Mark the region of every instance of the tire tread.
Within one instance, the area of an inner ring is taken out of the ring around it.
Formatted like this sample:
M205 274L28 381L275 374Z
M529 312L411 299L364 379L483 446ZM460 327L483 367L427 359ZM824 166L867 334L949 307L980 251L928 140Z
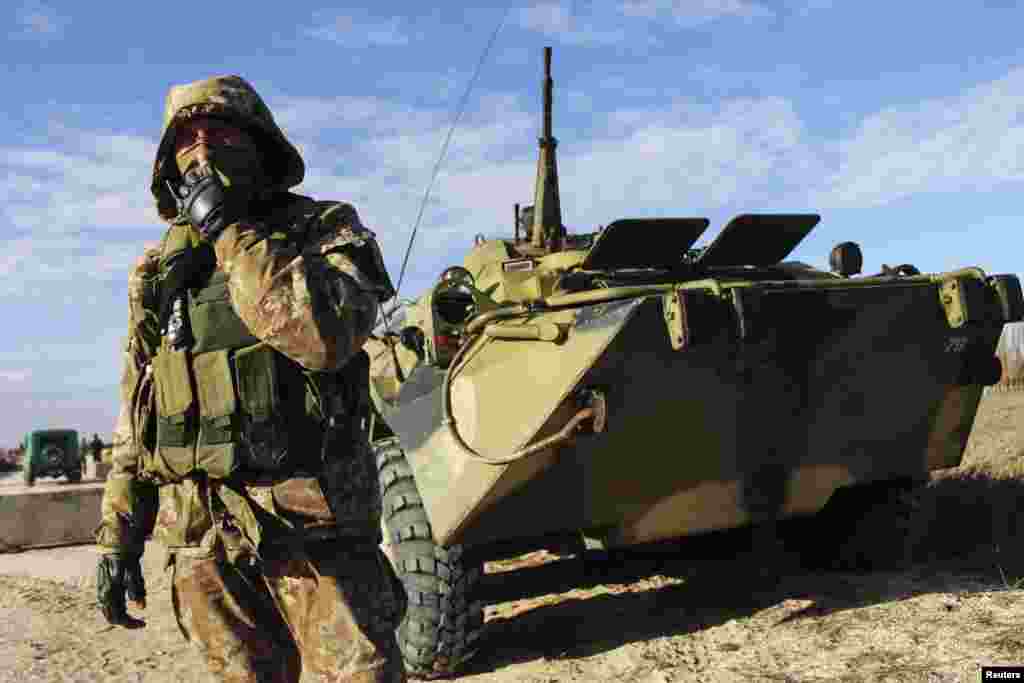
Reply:
M475 562L468 557L461 546L441 547L434 542L432 530L410 466L397 439L393 437L377 441L374 446L381 489L384 520L394 547L396 569L407 591L408 605L405 617L396 632L408 673L426 679L451 676L474 655L483 625L483 604L474 598L474 591L482 573L482 562Z

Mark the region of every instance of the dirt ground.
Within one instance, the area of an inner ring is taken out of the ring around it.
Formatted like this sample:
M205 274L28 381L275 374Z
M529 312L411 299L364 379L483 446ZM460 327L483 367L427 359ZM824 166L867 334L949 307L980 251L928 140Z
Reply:
M487 618L479 656L459 680L478 683L589 681L634 681L638 683L760 681L979 681L982 664L1024 664L1024 550L1018 547L1017 521L1024 505L1024 459L1019 454L1017 421L1024 406L1024 392L999 392L984 398L962 468L938 473L927 486L913 493L911 523L899 556L886 556L884 540L892 525L888 519L868 520L852 541L880 555L872 572L810 572L784 553L769 561L752 551L748 533L732 532L655 548L621 562L598 565L537 553L489 565L483 588ZM162 551L153 546L145 556L150 600L144 629L128 630L106 626L95 604L95 552L90 546L0 554L0 681L93 681L170 682L201 680L204 666L179 635L170 608Z

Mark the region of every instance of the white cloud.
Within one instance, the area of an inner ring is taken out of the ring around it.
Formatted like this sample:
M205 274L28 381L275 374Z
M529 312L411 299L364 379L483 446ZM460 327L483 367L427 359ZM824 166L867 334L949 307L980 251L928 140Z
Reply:
M517 22L521 27L559 40L567 44L600 46L617 44L626 41L628 34L620 27L611 28L614 22L587 22L573 13L566 2L548 0L519 10L516 16ZM595 23L604 23L610 28L598 28Z
M678 97L658 109L625 108L594 115L593 130L603 131L598 138L574 139L563 133L558 153L565 223L580 230L626 215L660 215L710 211L737 206L757 211L877 206L913 193L985 187L996 183L1024 179L1024 159L1018 152L1024 144L1024 69L953 97L922 102L919 106L884 110L866 117L849 137L830 141L810 135L791 101L775 97L725 99L715 108ZM439 176L417 240L412 273L431 273L451 258L460 258L474 234L511 234L510 207L513 202L530 203L534 189L536 114L516 98L492 97L470 123L457 129L449 158ZM437 119L434 126L369 136L352 150L353 164L341 171L323 167L330 148L310 159L311 176L319 188L358 192L363 219L381 235L389 265L397 271L424 188L448 125Z
M397 16L384 20L354 17L350 15L327 15L321 12L313 16L316 25L304 28L302 32L312 37L332 42L344 47L358 49L370 47L395 47L409 44L410 38L403 25L405 20Z
M450 113L428 110L413 119L430 125L361 136L342 165L337 164L329 146L308 146L312 153L307 155L307 177L299 191L325 198L332 197L354 202L364 223L379 235L392 275L397 278L402 256L433 168L448 131ZM444 166L433 189L417 241L417 251L421 256L450 246L439 238L441 231L470 234L495 232L487 226L499 217L497 206L505 207L506 201L496 202L497 195L508 197L509 207L515 199L525 200L532 187L532 160L525 165L521 177L500 187L482 187L496 178L487 169L506 169L505 179L518 164L507 160L520 158L536 141L536 120L522 109L517 97L497 95L480 99L480 110L455 131ZM462 177L471 177L480 172L481 182L462 182ZM404 109L396 106L396 114Z
M98 433L108 440L118 412L117 386L97 390L77 389L73 392L61 390L45 390L36 386L32 385L5 388L5 410L0 416L0 445L15 446L28 430L43 428L76 428L82 435Z
M658 95L664 97L665 88L650 86L644 86L633 84L629 78L624 75L618 74L613 74L602 77L598 82L597 87L603 90L606 90L618 97L646 97Z
M347 96L329 97L306 97L278 96L269 99L275 119L288 135L298 141L328 130L347 129L376 134L405 130L421 130L436 125L441 119L440 113L400 105L380 98Z
M566 93L566 104L569 111L576 113L589 113L594 111L594 104L595 100L592 95L584 91L572 89Z
M121 347L121 340L127 330L111 328L95 330L95 336L87 341L57 341L43 340L32 345L15 350L0 350L0 363L8 365L26 366L35 363L58 362L84 366L97 361L97 350L99 349L112 358L115 364L119 360L117 352ZM127 302L125 302L123 313L127 313ZM23 368L19 367L15 372L21 372Z
M0 148L0 169L11 175L0 186L0 211L19 231L65 232L87 226L125 227L152 224L157 218L147 186L156 144L153 140L137 136L55 128L47 145Z
M705 64L695 65L688 75L688 79L699 82L701 90L706 97L720 98L728 96L737 90L762 92L777 89L792 89L794 84L801 84L808 79L804 68L798 64L779 62L765 63L763 70L739 71L727 69L718 64Z
M686 29L692 29L720 20L729 18L752 21L774 17L776 13L763 4L747 0L624 0L616 3L599 3L582 6L568 0L542 0L517 11L516 20L520 27L575 45L628 47L657 45L661 42L650 30L651 23L667 24ZM803 0L814 4L819 0Z
M787 192L783 180L794 167L813 165L813 153L802 140L802 125L789 102L779 99L733 101L719 110L695 117L683 107L667 109L642 120L633 112L624 138L598 141L560 161L563 171L563 197L572 197L573 207L565 207L595 223L628 214L691 210L695 207L714 208L741 201L764 202Z
M68 18L60 14L47 4L33 0L29 0L21 5L15 12L15 21L18 26L19 30L8 35L11 39L32 40L44 43L62 38L66 27L70 22Z
M0 381L1 381L13 384L18 384L26 382L32 375L32 369L20 369L18 370L8 370L0 371Z
M620 10L625 16L652 19L668 16L679 26L685 28L692 28L720 19L730 17L750 20L775 16L773 12L763 5L745 0L626 0L620 4Z
M525 29L535 31L568 44L600 46L633 46L639 44L645 46L658 44L658 40L649 30L649 22L670 22L684 29L695 28L724 18L735 18L749 21L774 17L775 13L763 5L746 0L625 0L616 4L601 4L578 7L577 3L566 0L542 0L519 10L516 16L518 24ZM645 20L645 24L623 23L624 18L628 20Z
M1024 178L1024 158L1017 153L1024 141L1024 75L1024 68L956 96L880 111L864 118L850 137L828 141L809 135L792 103L782 98L725 99L715 108L678 97L657 108L626 107L592 115L592 127L601 136L582 140L563 130L559 154L566 224L582 226L604 223L621 215L703 211L738 205L760 210L782 205L819 208L876 206L914 193L978 187ZM120 279L141 249L141 240L121 239L94 255L78 230L90 226L148 227L156 236L160 230L146 186L154 142L142 137L70 131L51 147L9 147L0 153L0 209L20 236L8 240L0 257L0 277L21 291L78 277ZM300 192L355 202L365 222L381 236L389 266L397 269L427 183L451 121L448 107L418 108L380 98L280 96L270 102L278 118L306 156L308 173ZM458 128L424 216L416 252L433 267L458 243L464 249L474 234L510 233L510 205L532 201L538 119L533 99L494 93L476 98L474 110ZM591 101L585 92L573 100L580 109ZM618 89L626 83L610 76L604 86ZM346 145L340 147L331 131L343 131ZM441 234L459 237L451 243L439 238Z
M851 137L838 142L831 151L840 160L836 169L828 178L817 198L830 206L878 206L918 192L971 190L985 188L997 183L1024 179L1024 157L1019 153L1024 147L1024 68L1018 68L998 80L972 88L958 96L928 100L911 107L889 108L866 117Z
M562 2L554 1L539 3L519 10L518 15L519 24L524 28L546 33L560 33L569 31L572 23L570 11Z
M682 99L661 110L623 113L616 136L587 140L562 139L559 158L565 221L575 229L586 229L625 215L656 215L724 205L730 202L769 200L788 187L775 179L797 173L802 181L816 161L803 138L802 125L791 105L782 99L734 101L714 111L693 109ZM452 259L459 260L477 232L492 236L511 233L511 207L514 202L531 203L536 160L536 113L525 110L517 98L493 97L477 115L478 123L457 129L448 161L440 174L418 235L405 293L416 292L416 274L431 274ZM365 222L380 235L392 275L396 277L428 176L447 128L443 126L415 133L377 136L355 151L367 159L367 171L344 176L321 171L323 159L310 158L312 188L319 190L347 189L360 195L359 210ZM595 129L607 129L617 113L595 120Z
M0 150L0 220L8 227L0 243L0 296L31 296L49 291L46 283L65 283L73 281L123 280L136 255L140 253L142 237L152 239L163 230L147 186L156 142L140 136L52 127L47 146L9 146Z
M28 278L36 279L40 275L45 275L53 266L54 259L45 258L43 254L47 252L65 254L69 254L81 247L81 240L73 237L25 238L6 241L0 260L0 280L5 280L12 286L17 279Z

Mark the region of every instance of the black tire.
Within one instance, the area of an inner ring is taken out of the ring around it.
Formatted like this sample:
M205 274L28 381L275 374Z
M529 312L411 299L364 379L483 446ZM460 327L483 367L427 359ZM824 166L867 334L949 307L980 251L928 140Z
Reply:
M82 479L82 473L80 469L71 469L66 472L66 475L70 483L79 483Z
M397 631L398 642L409 674L419 678L436 678L452 675L476 653L475 647L483 625L483 606L473 595L483 570L483 562L471 559L460 545L441 547L433 539L431 527L408 462L396 438L387 438L374 444L382 497L382 510L387 543L391 545L389 556L406 590L408 605L405 616Z
M35 475L30 464L26 463L23 466L23 479L26 486L33 486L35 482Z

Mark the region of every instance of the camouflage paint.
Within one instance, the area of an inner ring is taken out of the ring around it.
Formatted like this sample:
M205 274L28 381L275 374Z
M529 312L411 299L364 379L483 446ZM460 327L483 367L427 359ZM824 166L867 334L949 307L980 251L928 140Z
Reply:
M666 294L655 294L502 320L501 326L554 322L569 329L561 343L479 337L451 373L450 396L443 396L444 371L425 364L415 366L390 402L378 402L390 427L402 439L439 544L478 543L564 531L598 529L608 543L624 545L818 511L838 486L902 476L921 477L931 469L958 465L983 387L964 380L965 368L977 355L994 352L1001 320L951 329L938 296L944 276L847 281L824 275L782 282L727 280L676 284L680 289L704 289L713 305L691 312L692 345L673 350L665 320ZM489 465L464 453L442 421L444 400L450 400L454 428L468 447L486 457L507 455L556 431L575 413L570 396L584 386L604 389L608 405L608 429L507 465ZM741 341L729 301L733 290L760 292L758 313L746 321L751 337Z

